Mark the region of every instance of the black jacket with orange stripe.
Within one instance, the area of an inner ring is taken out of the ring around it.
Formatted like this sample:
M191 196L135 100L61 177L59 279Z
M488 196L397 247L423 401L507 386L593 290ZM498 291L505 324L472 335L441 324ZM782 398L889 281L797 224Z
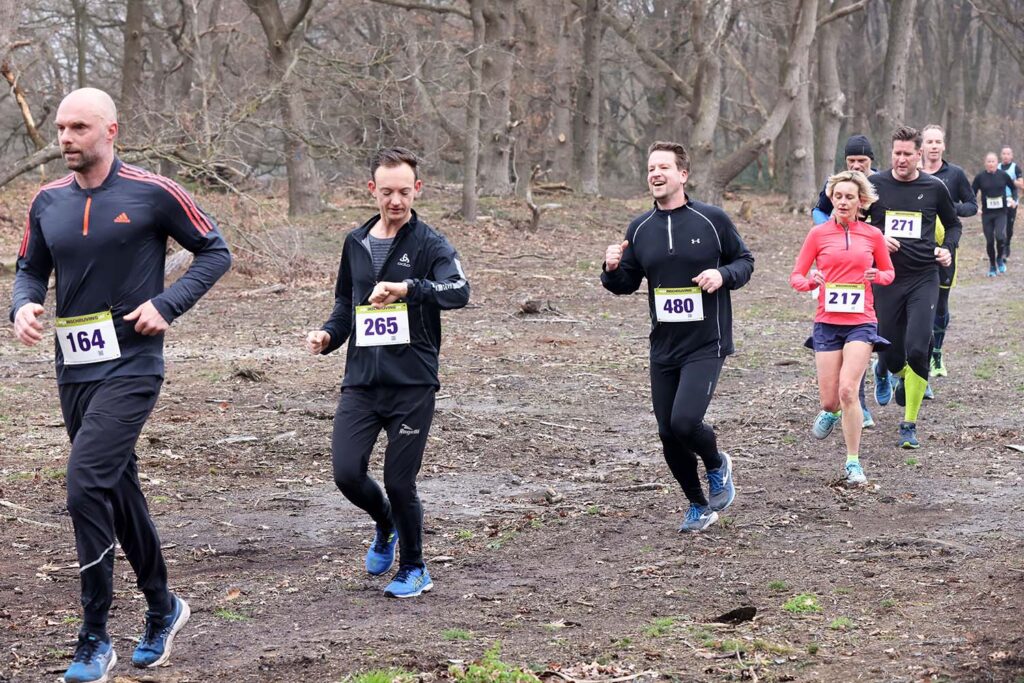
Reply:
M42 187L32 201L17 264L10 318L26 303L44 303L50 272L56 273L56 317L68 318L110 310L122 355L116 360L65 367L59 345L55 343L58 384L89 382L119 376L164 375L163 335L145 336L135 332L134 325L122 318L148 299L170 324L198 301L230 267L231 255L214 222L179 185L168 179L115 160L107 178L98 188L82 189L72 174ZM165 256L168 236L193 253L194 258L185 275L164 290Z

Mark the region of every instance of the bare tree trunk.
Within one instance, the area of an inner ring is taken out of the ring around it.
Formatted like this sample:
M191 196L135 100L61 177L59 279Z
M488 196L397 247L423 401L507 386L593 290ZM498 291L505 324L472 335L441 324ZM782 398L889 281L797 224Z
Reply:
M87 83L86 78L87 67L86 60L88 46L87 45L88 16L86 4L88 0L71 0L73 10L75 34L76 58L76 88L85 87Z
M881 99L876 114L876 137L888 138L891 131L896 127L904 124L906 115L907 67L914 27L916 0L891 0L889 7L888 22L888 40L883 71L883 85Z
M575 142L573 137L572 86L572 64L570 50L572 43L572 25L575 13L571 4L567 2L560 25L558 41L555 50L555 58L553 91L554 109L551 129L552 165L551 176L556 180L569 181L573 175L573 150Z
M511 127L510 92L514 63L515 2L511 0L500 2L487 2L482 9L485 22L485 52L482 71L482 88L485 96L481 108L482 142L479 157L479 181L481 193L485 195L506 196L512 193L509 164L510 160L510 133Z
M809 81L804 77L789 117L790 142L789 157L790 178L788 186L788 203L791 210L800 213L809 213L816 200L817 183L814 165L814 137L810 102Z
M601 105L600 84L600 43L601 27L600 0L585 0L583 11L583 50L577 90L577 106L575 132L576 158L580 188L583 194L595 196L599 193L599 182L600 109Z
M477 219L478 198L477 193L477 175L480 147L483 55L483 46L485 38L485 22L483 12L483 5L486 0L471 0L471 19L473 27L473 42L470 53L470 88L467 105L465 140L463 159L462 213L464 222L475 223Z
M286 22L278 0L245 0L248 7L259 18L268 42L273 74L281 91L278 96L283 128L286 136L285 151L288 180L289 215L295 216L319 212L322 208L320 193L320 179L313 159L309 154L309 147L302 135L306 118L305 100L297 86L287 82L296 59L291 46L291 39L299 24L304 20L312 4L312 0L302 0L292 15Z
M815 176L818 182L832 174L835 168L836 154L846 99L840 83L837 55L839 46L838 29L833 23L820 28L817 39L818 57L817 67L818 71L817 132L815 166Z
M145 0L127 0L126 19L122 29L123 39L123 52L121 94L118 107L121 121L130 124L125 131L129 138L142 139L144 133L142 129L147 119L140 111L143 70L143 27Z

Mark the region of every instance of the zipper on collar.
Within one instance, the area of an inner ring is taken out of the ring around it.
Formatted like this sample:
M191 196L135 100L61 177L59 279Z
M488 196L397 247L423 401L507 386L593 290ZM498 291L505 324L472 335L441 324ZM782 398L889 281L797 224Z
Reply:
M672 226L671 215L667 215L667 228L669 249L669 253L672 254L674 253L674 245L672 231Z
M83 214L83 221L82 236L88 236L90 214L92 197L91 195L87 197Z

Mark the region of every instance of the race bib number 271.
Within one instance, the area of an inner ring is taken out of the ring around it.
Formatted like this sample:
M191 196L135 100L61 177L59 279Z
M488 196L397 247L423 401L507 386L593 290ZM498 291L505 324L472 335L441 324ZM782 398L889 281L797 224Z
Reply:
M922 226L922 212L900 211L885 211L885 226L884 234L889 237L908 239L920 239Z

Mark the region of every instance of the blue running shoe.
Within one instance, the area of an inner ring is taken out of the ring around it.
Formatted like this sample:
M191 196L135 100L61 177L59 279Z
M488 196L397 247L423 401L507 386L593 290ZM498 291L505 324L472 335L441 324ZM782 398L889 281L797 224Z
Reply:
M169 659L175 635L188 621L191 613L188 603L176 595L172 595L172 613L155 620L147 618L145 630L133 654L132 665L139 668L150 668L159 666Z
M108 680L108 674L117 662L117 657L111 642L102 640L93 634L80 631L78 638L78 642L71 666L67 670L64 675L64 683L102 683Z
M875 386L874 390L876 401L880 407L888 404L892 398L892 392L891 373L883 367L884 375L878 375L881 364L877 359L873 367Z
M866 406L862 406L863 420L862 424L862 428L872 428L875 426L875 422L870 412Z
M988 273L988 277L993 278L997 276L997 272L996 268L993 267L989 269Z
M933 390L929 382L926 386L925 391L923 395L923 399L928 400L933 400L935 397Z
M727 453L720 453L723 463L719 468L706 472L709 485L709 501L711 509L715 511L725 510L735 499L735 490L731 460Z
M709 506L702 506L691 503L683 522L678 531L685 532L699 532L705 529L718 520L718 514Z
M897 376L893 376L892 383L894 386L893 394L896 404L901 407L905 407L906 403L905 386L903 378Z
M1007 269L1006 265L1004 260L999 260L997 268L999 274L1003 274L1006 273Z
M389 597L400 598L409 598L418 596L431 590L433 586L430 575L426 568L412 565L403 565L399 569L394 578L384 590L384 594Z
M368 573L375 576L386 573L392 567L395 557L395 550L398 538L397 531L393 529L390 533L385 535L379 526L375 529L375 535L366 555L365 566Z
M833 413L828 411L822 410L818 414L813 422L811 432L814 437L818 439L825 439L831 434L836 424L841 419L840 411Z
M916 436L916 423L912 422L901 422L899 426L899 432L898 447L906 449L916 449L921 446Z

